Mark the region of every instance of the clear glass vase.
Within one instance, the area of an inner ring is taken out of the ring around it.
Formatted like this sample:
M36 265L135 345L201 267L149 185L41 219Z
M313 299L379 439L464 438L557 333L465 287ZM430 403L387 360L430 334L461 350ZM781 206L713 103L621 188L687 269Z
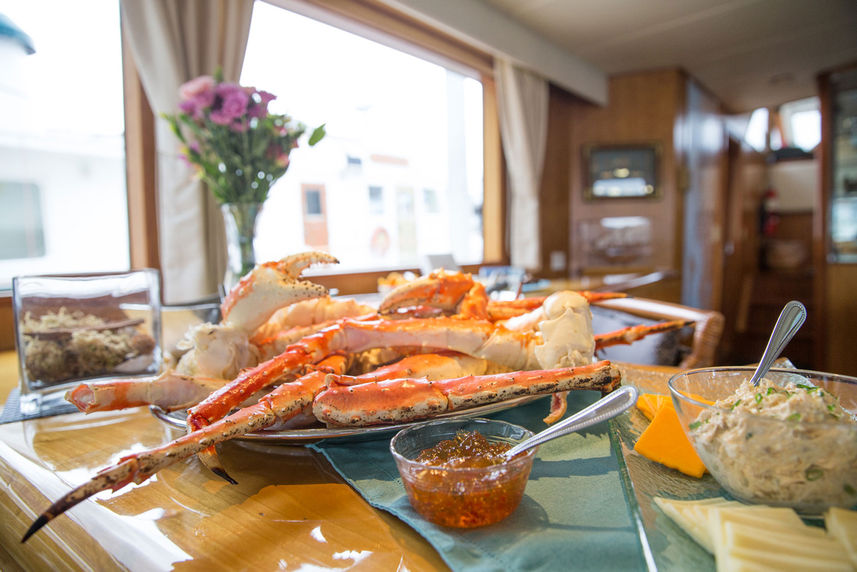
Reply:
M256 263L254 244L257 220L264 203L226 203L221 205L221 211L224 219L227 249L227 264L221 288L221 295L225 296L239 282L242 277L252 270Z

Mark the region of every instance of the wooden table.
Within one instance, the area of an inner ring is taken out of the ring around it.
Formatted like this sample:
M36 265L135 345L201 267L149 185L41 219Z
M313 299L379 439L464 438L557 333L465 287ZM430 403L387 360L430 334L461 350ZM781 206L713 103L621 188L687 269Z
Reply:
M223 443L221 453L228 472L241 484L231 486L208 472L194 456L165 469L143 484L100 493L50 522L24 544L19 540L35 518L55 500L125 454L166 443L180 434L152 416L148 409L138 408L129 411L62 415L0 425L0 570L68 569L207 570L330 568L356 568L368 570L443 570L448 568L434 549L422 537L393 516L373 508L337 474L323 456L306 447L245 441ZM0 394L4 399L17 383L17 363L13 352L0 353ZM655 371L675 368L651 367Z
M194 457L175 464L141 485L126 487L117 493L103 492L52 521L24 544L19 541L32 522L54 500L124 454L164 443L180 434L154 418L146 408L131 411L64 415L0 425L0 570L85 569L180 570L337 568L358 567L373 570L442 570L447 568L434 549L410 528L386 513L373 508L338 476L322 456L305 447L232 442L224 444L221 458L240 485L232 486L211 475ZM0 395L4 400L17 383L17 364L14 352L0 353Z

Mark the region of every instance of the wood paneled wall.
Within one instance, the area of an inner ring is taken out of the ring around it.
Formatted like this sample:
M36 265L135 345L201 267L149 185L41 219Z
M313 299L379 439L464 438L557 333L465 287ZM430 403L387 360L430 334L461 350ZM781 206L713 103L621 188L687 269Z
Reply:
M857 377L857 352L855 352L855 340L857 336L857 299L854 292L857 285L857 264L827 264L824 297L826 304L825 312L826 322L825 329L826 353L825 370Z
M675 147L674 128L685 106L685 89L687 78L680 70L658 70L649 72L613 76L609 83L609 104L605 107L596 106L555 88L551 89L549 134L541 191L541 214L544 276L555 277L579 273L579 251L576 232L581 221L599 217L636 215L651 217L653 224L654 255L647 265L622 268L615 271L643 271L664 268L681 269L680 226L681 193L678 186L679 166ZM599 201L584 200L585 172L582 156L584 146L590 144L624 144L628 143L657 143L662 151L659 174L660 196L655 199L634 199ZM679 281L662 283L654 293L663 300L679 301ZM551 252L561 251L567 259L566 269L552 271L549 264Z
M652 236L654 251L647 269L668 268L677 270L681 268L681 250L677 239L680 235L679 220L681 197L677 183L678 167L673 130L684 107L685 77L677 69L644 73L622 75L611 78L609 86L609 105L603 108L579 102L571 110L571 128L572 138L570 162L572 173L571 178L570 251L573 258L572 270L575 271L580 252L577 243L576 230L583 220L605 217L631 215L649 217L653 222ZM661 153L658 175L659 197L652 199L616 199L596 201L585 201L586 168L581 151L585 145L602 144L625 144L629 143L655 143L660 147Z
M540 277L553 278L564 278L568 276L569 250L568 236L570 231L569 210L571 169L568 161L572 153L571 136L572 111L576 101L575 97L561 89L551 85L549 107L549 122L546 146L546 155L542 175L542 182L540 192L540 236L542 248L542 270ZM565 261L564 267L552 269L550 261L551 253L559 252Z

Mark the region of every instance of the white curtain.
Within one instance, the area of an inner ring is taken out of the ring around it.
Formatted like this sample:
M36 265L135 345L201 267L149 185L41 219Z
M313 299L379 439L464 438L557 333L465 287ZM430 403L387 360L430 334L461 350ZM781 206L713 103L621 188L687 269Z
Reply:
M176 112L179 100L178 91L181 84L200 75L212 75L219 66L226 81L238 81L244 57L254 0L121 0L122 25L141 78L141 82L157 118L155 133L157 151L160 252L165 302L173 304L195 301L216 294L225 266L225 248L221 216L215 200L193 177L191 169L179 158L177 140L160 114Z
M541 252L539 220L539 189L544 159L548 120L549 88L544 79L500 57L495 57L495 78L498 94L500 127L510 186L510 261L512 265L530 270L539 270L541 266Z

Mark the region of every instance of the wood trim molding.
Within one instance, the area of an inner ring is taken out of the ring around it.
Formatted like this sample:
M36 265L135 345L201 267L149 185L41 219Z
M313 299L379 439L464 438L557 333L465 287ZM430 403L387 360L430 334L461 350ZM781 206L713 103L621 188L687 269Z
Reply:
M345 296L359 294L374 293L378 291L378 280L389 275L393 270L389 270L353 273L314 275L310 276L311 281L322 285L329 289L335 289L337 295ZM461 271L476 274L479 270L480 265L461 265ZM421 270L415 267L410 268L398 268L394 270L399 273L412 272L419 275Z
M379 0L266 0L271 3L359 34L401 50L405 44L417 49L417 56L439 56L467 67L481 75L493 74L493 57L488 53L473 47L447 33L431 27L414 17L391 7Z
M15 348L14 320L12 306L12 300L11 291L0 296L0 351L11 350Z
M131 268L151 268L160 269L157 190L157 174L154 115L142 86L130 48L123 37L122 46L124 85L126 174L130 254Z
M482 76L483 92L483 105L484 191L482 215L483 219L483 263L508 264L509 256L505 240L506 230L506 189L505 164L499 125L499 105L497 99L496 85L492 76Z
M830 197L832 165L833 125L834 108L830 72L817 77L821 121L821 143L817 149L819 160L819 178L816 202L816 207L813 212L811 258L813 269L813 301L816 311L811 318L814 322L813 326L816 336L813 351L813 363L820 369L827 369L829 356L826 343L827 331L827 322L826 317L829 310L827 296L827 264Z

